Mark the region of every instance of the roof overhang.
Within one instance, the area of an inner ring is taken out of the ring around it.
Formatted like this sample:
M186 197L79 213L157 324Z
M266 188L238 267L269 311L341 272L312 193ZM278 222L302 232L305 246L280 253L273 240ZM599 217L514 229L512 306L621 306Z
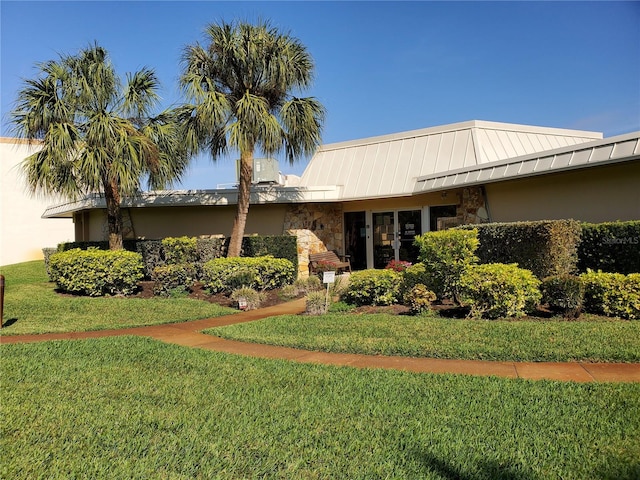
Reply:
M141 192L137 195L124 198L121 204L122 208L171 207L202 206L225 206L236 205L238 201L238 190L234 189L204 190L170 190ZM266 185L252 187L250 201L252 205L271 204L315 203L339 200L341 186L311 187L289 187ZM46 218L71 218L75 212L96 209L106 209L106 202L103 194L90 194L78 200L59 204L48 207L41 217Z
M640 159L640 131L577 145L533 154L435 174L417 178L413 194L446 190L450 189L542 175L636 160Z

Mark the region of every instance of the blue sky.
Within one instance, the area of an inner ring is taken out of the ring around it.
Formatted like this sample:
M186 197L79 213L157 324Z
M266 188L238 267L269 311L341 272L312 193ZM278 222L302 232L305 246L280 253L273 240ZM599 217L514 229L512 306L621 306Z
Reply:
M469 120L484 120L599 131L608 136L640 130L640 2L218 2L128 1L124 2L0 1L1 30L1 91L2 136L12 135L6 118L23 79L35 76L35 63L57 58L60 53L71 54L95 41L107 49L120 76L145 66L154 68L162 81L163 108L179 102L180 55L185 46L203 40L203 31L208 22L267 19L280 29L289 32L307 46L316 63L315 82L307 94L318 98L328 110L322 143L331 143ZM234 155L213 164L208 158L196 159L179 188L212 188L235 180ZM283 173L301 174L306 164L306 159L291 167L280 161Z

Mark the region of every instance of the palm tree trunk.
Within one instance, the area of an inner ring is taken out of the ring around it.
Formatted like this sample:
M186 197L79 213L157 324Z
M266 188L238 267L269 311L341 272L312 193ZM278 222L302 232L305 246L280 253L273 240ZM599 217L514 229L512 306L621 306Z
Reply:
M242 244L250 202L250 191L252 179L253 165L253 150L241 153L237 211L233 224L227 257L240 257Z
M107 209L107 218L109 237L109 250L119 250L123 248L122 225L122 217L120 207L120 196L117 187L114 182L109 181L105 183L105 197Z

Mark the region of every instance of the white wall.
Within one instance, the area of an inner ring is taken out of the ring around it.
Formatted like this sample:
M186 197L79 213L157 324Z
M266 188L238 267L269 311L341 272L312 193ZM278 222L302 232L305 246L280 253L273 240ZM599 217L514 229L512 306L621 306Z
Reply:
M42 219L41 217L47 206L59 202L56 198L41 198L32 196L28 190L20 169L20 164L24 158L37 151L37 147L30 146L18 139L0 137L0 265L5 265L43 258L42 248L49 247L55 247L59 242L74 240L74 227L71 219Z

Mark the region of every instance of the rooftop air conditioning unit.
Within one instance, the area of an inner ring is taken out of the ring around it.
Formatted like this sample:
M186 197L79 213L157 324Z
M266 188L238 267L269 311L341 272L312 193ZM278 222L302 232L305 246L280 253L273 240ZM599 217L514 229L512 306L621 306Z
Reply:
M254 158L253 163L253 173L252 184L280 184L280 174L278 162L275 158ZM236 170L237 178L239 181L240 163L239 158L236 163Z

